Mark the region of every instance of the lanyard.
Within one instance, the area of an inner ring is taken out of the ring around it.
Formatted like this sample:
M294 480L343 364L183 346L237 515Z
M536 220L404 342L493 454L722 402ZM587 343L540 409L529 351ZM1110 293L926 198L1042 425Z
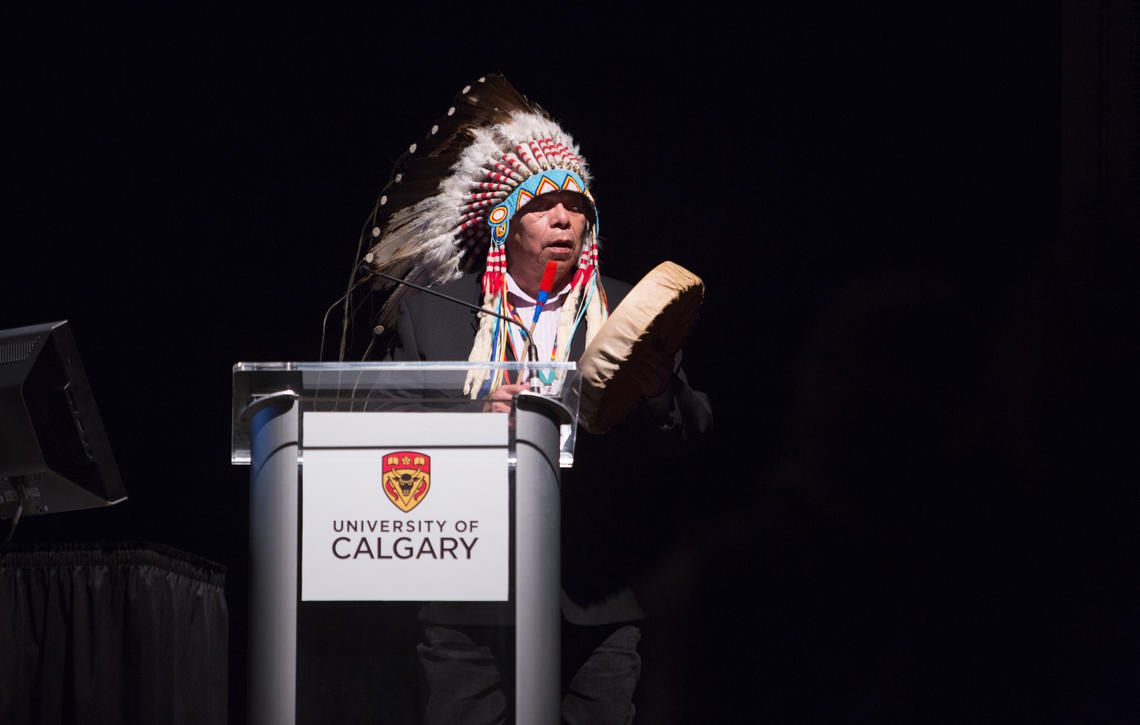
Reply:
M508 338L512 351L516 360L521 361L525 360L525 353L520 356L520 350L526 350L527 348L520 332L513 328L509 331ZM535 371L544 385L551 386L556 376L554 371ZM514 305L510 303L508 297L507 308L512 318L525 328L525 326ZM558 342L556 334L552 347L550 361L556 363L558 356Z

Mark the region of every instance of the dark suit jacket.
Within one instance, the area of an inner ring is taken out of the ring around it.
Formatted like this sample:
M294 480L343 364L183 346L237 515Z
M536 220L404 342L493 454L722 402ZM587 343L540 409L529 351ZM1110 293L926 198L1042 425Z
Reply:
M395 341L389 356L392 361L464 361L468 359L478 326L478 319L475 312L445 300L426 294L415 294L400 304ZM483 304L479 275L468 275L436 288L439 292L476 305ZM632 288L626 283L604 277L602 281L611 311ZM569 360L577 360L585 349L585 325L580 325L572 341Z
M564 613L575 624L598 624L636 619L640 610L627 589L635 577L668 540L682 511L675 510L684 486L684 447L679 442L711 427L711 412L707 397L688 386L677 359L673 388L654 404L654 413L644 404L623 423L603 436L594 436L579 428L574 468L563 470L563 541L562 550ZM467 360L477 329L476 313L428 294L417 294L400 304L395 343L388 357L393 361L444 360ZM438 288L441 293L481 305L480 276L469 275ZM610 309L614 310L631 288L627 283L602 277ZM580 325L572 342L570 360L578 360L585 348L585 325Z

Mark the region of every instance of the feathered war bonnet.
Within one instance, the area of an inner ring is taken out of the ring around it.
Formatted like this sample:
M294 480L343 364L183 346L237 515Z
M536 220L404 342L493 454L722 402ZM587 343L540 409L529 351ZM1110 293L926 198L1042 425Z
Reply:
M569 292L561 310L555 350L558 359L566 360L575 327L585 318L587 343L602 325L608 313L597 275L597 212L589 188L589 171L572 138L538 106L528 101L501 75L489 75L464 88L422 141L410 145L397 161L390 181L382 191L370 221L373 243L364 258L364 271L382 272L422 285L438 285L482 269L483 308L509 315L504 278L507 267L505 243L513 215L537 194L565 190L579 192L589 200L590 222ZM479 312L479 324L469 361L504 361L510 334L507 322ZM391 289L373 325L393 330L398 303L414 289L400 284ZM464 389L473 397L488 394L503 381L472 371ZM374 289L389 289L393 283L374 282Z

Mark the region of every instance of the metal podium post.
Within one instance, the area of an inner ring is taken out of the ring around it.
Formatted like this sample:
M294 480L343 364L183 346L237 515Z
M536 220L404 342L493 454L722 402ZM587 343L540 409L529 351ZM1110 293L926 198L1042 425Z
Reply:
M260 399L243 411L243 418L251 419L250 451L251 471L250 504L250 595L249 604L248 713L250 725L276 725L295 722L297 642L297 579L299 471L298 452L300 408L295 391L287 390Z
M561 680L560 548L561 544L560 468L558 459L560 423L569 421L569 412L555 400L523 393L515 398L514 448L516 456L515 485L515 526L516 698L516 723L559 723Z

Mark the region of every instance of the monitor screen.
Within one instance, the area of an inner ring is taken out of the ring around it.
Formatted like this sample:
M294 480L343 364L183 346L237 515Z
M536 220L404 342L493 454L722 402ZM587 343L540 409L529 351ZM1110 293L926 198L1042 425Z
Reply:
M117 503L126 497L108 439L67 321L61 321L0 331L0 513L7 519L19 508L22 517L97 507Z

